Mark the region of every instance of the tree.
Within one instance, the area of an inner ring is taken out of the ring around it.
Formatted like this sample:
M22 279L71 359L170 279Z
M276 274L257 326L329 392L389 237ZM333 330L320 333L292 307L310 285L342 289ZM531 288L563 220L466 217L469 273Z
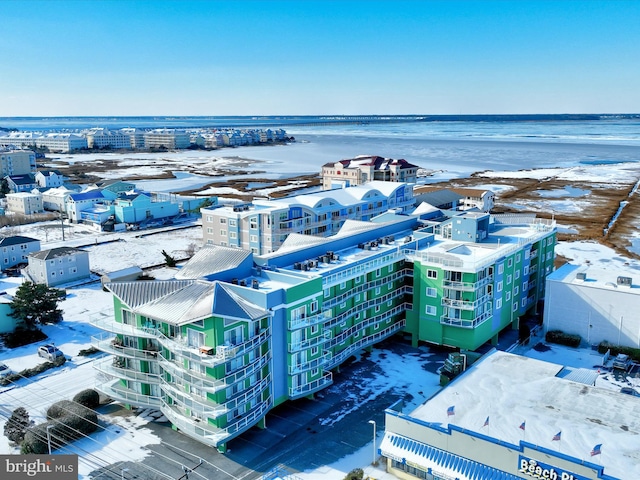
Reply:
M11 416L4 425L4 434L11 442L19 443L23 441L27 429L30 425L29 415L25 408L19 407L13 411Z
M23 323L26 329L31 330L36 329L38 324L53 323L59 323L62 319L62 310L57 308L60 300L65 298L66 294L64 290L49 287L42 284L35 284L26 280L17 290L12 302L10 303L11 311L10 316L17 319Z
M169 267L175 267L177 263L177 260L166 252L167 251L163 250L161 252L165 259L166 265Z
M4 198L11 191L8 182L6 178L2 178L1 180L0 178L0 198Z

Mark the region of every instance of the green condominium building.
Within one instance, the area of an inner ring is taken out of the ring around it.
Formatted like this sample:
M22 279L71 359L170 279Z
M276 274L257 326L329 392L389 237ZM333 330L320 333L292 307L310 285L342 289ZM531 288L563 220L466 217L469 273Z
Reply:
M350 356L399 332L409 333L414 343L423 342L475 350L487 341L496 341L499 331L508 326L517 326L519 316L534 307L543 295L544 277L552 271L555 224L529 216L492 216L484 213L435 211L425 215L383 214L369 222L347 220L337 235L324 238L291 233L279 251L261 256L240 249L220 246L205 246L170 280L112 283L105 286L114 296L114 315L93 322L105 332L93 338L95 347L112 354L95 367L102 373L98 389L113 399L130 405L160 409L178 430L224 452L229 440L254 426L265 427L265 413L283 402L312 395L332 383L332 372Z

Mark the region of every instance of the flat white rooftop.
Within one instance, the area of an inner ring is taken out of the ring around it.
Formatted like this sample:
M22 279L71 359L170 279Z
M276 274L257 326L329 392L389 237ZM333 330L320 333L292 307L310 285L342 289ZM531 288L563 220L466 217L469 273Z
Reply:
M640 478L640 399L611 390L592 386L557 377L563 366L526 357L496 351L486 356L448 386L411 413L411 417L427 422L445 425L454 424L464 429L481 433L516 445L522 440L584 460L594 461L590 456L591 448L602 443L602 453L597 460L605 467L605 473L618 478ZM558 432L562 432L560 441L551 440ZM454 415L447 415L447 409L454 406ZM483 426L488 416L490 425ZM519 427L525 422L524 430Z

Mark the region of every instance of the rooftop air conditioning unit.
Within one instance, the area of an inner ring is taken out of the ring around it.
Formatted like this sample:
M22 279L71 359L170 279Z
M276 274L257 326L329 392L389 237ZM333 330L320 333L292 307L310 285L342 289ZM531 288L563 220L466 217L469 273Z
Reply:
M576 279L581 281L585 281L586 279L586 273L584 272L580 272L576 274Z
M246 281L244 280L240 280L239 285L244 287L245 285L246 287Z
M255 289L259 289L259 281L257 279L253 279L252 282L252 288Z
M623 286L631 286L632 284L632 279L631 277L619 276L617 278L617 284Z
M232 284L237 285L238 285L238 280L237 278L233 278L231 282Z
M294 269L298 270L302 270L302 263L300 262L295 262L293 266Z
M365 248L365 244L363 243L359 243L358 246L359 249L363 249Z

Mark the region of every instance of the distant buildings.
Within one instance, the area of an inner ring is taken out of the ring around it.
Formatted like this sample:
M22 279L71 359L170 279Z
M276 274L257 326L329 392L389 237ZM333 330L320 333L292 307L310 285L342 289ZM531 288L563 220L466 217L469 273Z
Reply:
M53 133L43 134L31 132L12 132L7 135L0 137L0 145L9 147L14 146L24 148L31 148L46 149L47 151L59 153L67 153L87 148L87 138L81 135L70 133Z
M277 250L291 233L295 233L325 237L331 236L338 232L347 219L368 221L374 217L389 210L396 210L405 213L413 208L414 201L411 186L403 183L373 181L364 185L337 190L300 195L274 200L255 200L250 204L239 205L232 207L210 207L202 209L203 227L203 239L205 244L227 246L246 249L256 254L266 254Z
M150 149L158 149L163 148L168 150L183 149L188 148L191 144L190 139L190 135L186 132L182 130L159 129L149 131L144 133L144 140L145 148Z
M435 187L427 185L414 186L414 195L417 203L425 202L439 208L446 208L460 210L465 210L476 209L480 211L489 212L494 208L495 194L489 190L465 188L449 188Z
M353 158L325 164L322 168L322 183L325 190L361 185L374 180L392 182L416 183L418 166L411 164L403 159L398 160L385 158L377 156L363 156Z
M29 192L24 192L10 193L6 195L7 207L8 210L23 215L31 215L36 213L40 213L44 211L42 197L40 193L36 191L35 193Z
M3 177L13 175L21 175L34 172L36 168L36 157L34 152L29 150L20 150L8 148L0 148L0 177Z

